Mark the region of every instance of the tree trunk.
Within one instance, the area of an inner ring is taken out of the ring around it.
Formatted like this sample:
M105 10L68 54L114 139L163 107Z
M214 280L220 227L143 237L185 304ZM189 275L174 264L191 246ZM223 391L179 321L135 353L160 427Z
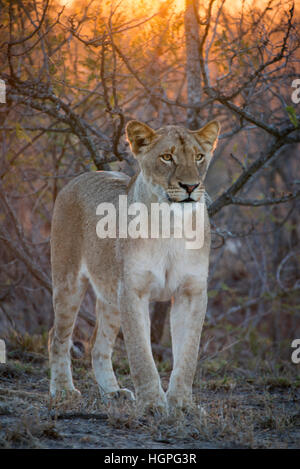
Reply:
M202 93L199 48L199 26L197 16L199 9L199 4L198 0L185 0L185 14L184 18L185 30L186 58L187 93L188 104L192 106L200 105ZM187 125L189 129L196 130L200 128L202 123L200 117L200 113L198 109L193 108L189 108L187 112Z

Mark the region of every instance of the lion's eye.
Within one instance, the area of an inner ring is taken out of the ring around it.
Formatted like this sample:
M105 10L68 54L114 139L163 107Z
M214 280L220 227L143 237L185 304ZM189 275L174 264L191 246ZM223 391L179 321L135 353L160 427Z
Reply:
M205 157L204 154L200 153L198 153L195 158L196 161L199 162L203 162Z
M163 154L159 156L161 157L160 158L165 161L172 161L173 159L171 154Z

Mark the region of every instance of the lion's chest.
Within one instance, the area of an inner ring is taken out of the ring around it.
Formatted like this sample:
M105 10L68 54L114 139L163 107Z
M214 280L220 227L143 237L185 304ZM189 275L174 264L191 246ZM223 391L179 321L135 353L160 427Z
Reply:
M202 278L207 276L207 264L203 250L197 251L185 249L184 240L173 239L169 240L153 240L143 243L140 248L135 250L134 254L129 261L126 270L133 288L141 294L145 294L149 297L149 301L165 301L169 300L177 289L190 278Z

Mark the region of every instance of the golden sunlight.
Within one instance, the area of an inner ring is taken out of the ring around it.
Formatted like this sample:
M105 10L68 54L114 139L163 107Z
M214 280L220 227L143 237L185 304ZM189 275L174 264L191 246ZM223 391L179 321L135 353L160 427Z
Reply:
M123 6L140 12L142 9L146 12L152 11L158 8L161 4L166 3L165 0L122 0L109 2L111 1L104 2L107 7L111 5L115 5L119 8ZM268 0L227 0L225 2L225 6L232 11L235 11L242 8L242 6L246 8L254 4L257 8L261 8L265 6ZM187 0L172 0L172 6L176 12L184 10L185 5ZM80 0L59 0L60 4L66 7L66 8L70 8L74 5L80 3L81 6L85 3ZM199 5L203 4L200 0Z
M153 10L158 8L161 4L165 3L164 0L120 0L122 1L105 2L107 7L111 4L119 7L117 8L126 7L135 10L139 12L143 10L146 12L154 11ZM184 9L185 1L187 0L173 0L172 5L175 11L179 11ZM77 3L79 3L78 0L59 0L60 4L66 7L66 8L70 8ZM82 0L80 2L81 6L83 4Z

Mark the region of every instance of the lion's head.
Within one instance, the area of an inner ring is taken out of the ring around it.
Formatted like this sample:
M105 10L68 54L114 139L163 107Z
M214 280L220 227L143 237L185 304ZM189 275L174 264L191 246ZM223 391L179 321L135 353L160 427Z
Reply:
M159 201L180 202L198 202L204 192L204 180L217 140L220 128L218 121L211 121L202 128L196 131L192 131L177 125L170 125L154 130L147 125L138 121L129 121L126 127L126 134L133 153L138 160L145 182L150 188L151 192L155 193Z

